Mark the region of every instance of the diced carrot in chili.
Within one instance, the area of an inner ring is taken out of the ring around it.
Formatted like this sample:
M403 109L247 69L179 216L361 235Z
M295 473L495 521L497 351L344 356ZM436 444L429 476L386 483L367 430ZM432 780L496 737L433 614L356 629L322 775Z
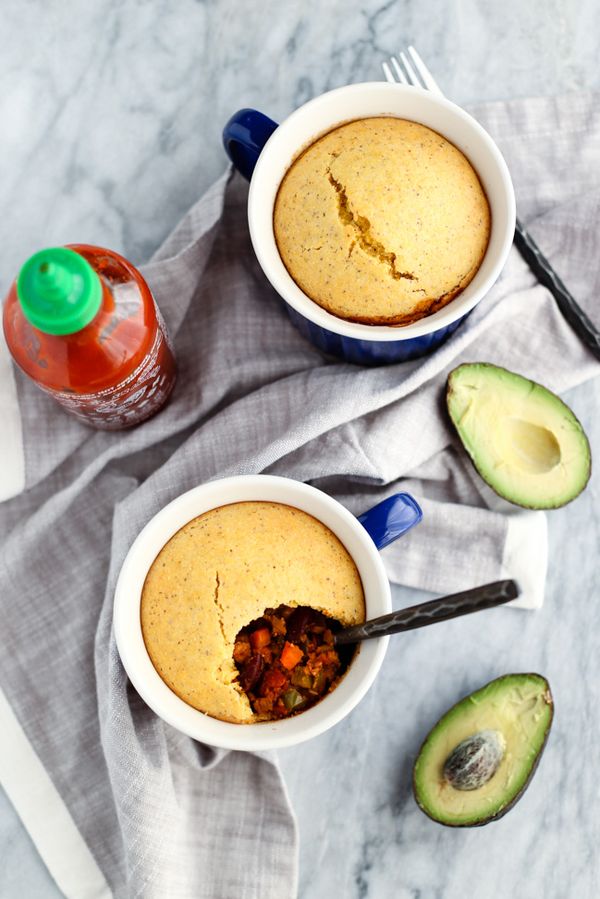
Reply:
M303 657L303 651L299 647L292 643L286 641L280 657L280 661L283 666L284 667L289 670L293 669Z
M269 644L271 640L271 630L267 627L262 627L250 634L250 641L253 649L257 650Z

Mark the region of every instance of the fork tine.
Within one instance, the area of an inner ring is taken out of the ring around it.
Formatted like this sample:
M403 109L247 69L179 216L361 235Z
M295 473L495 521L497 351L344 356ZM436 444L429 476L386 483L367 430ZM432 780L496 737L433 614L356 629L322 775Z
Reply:
M408 77L408 80L411 85L423 89L424 86L408 58L404 52L400 50L400 57L406 73Z
M416 50L413 45L409 45L408 51L421 78L426 88L430 91L443 96L443 94L429 70Z
M396 80L387 63L388 62L382 62L382 68L387 82L392 83L396 83Z
M396 74L397 78L396 80L404 84L410 84L404 73L396 57L392 55L391 62Z
M382 62L382 67L386 80L390 83L400 83L417 87L442 96L444 95L414 46L410 45L406 48L413 62L410 61L407 54L402 51L399 53L401 64L396 56L391 56L389 62Z

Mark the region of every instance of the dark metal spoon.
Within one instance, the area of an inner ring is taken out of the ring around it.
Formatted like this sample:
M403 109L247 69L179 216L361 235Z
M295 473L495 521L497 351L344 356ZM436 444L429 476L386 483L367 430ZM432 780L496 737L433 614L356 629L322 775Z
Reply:
M334 642L338 645L353 643L368 639L385 636L421 627L497 606L518 598L519 588L515 581L508 579L487 584L465 591L426 602L376 618L359 625L342 629L334 635Z

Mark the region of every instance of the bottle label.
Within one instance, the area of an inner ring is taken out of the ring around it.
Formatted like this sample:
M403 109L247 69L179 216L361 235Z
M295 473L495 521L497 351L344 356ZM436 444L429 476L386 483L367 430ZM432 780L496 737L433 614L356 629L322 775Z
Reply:
M116 385L94 393L84 394L42 388L61 404L65 409L85 423L105 429L118 429L134 425L148 418L164 404L174 386L175 378L174 360L160 319L152 346L138 367L126 378Z

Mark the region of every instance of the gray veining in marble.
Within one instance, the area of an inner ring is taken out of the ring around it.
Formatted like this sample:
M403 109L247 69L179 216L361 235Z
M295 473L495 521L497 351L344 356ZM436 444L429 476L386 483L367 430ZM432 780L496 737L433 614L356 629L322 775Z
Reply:
M79 241L108 245L140 263L153 251L189 206L225 167L219 131L231 113L241 106L257 106L276 119L327 88L380 77L379 61L406 43L415 42L448 95L462 103L600 87L600 70L597 64L600 8L596 0L487 0L398 0L303 0L220 0L56 2L4 0L2 7L3 52L0 58L0 289L4 292L24 256L41 246ZM594 590L600 530L598 519L599 478L596 473L588 490L572 507L550 514L551 564L545 607L538 613L497 610L394 638L380 677L364 701L344 723L314 741L280 754L302 833L300 899L388 899L591 899L600 893L599 722L596 685L600 680L600 611ZM480 830L450 830L432 823L416 807L410 793L411 765L423 735L450 703L501 672L532 669L547 674L558 706L553 733L540 769L522 802L503 820ZM0 898L50 899L59 895L7 801L0 802ZM599 383L582 386L568 396L579 416L590 424L592 446L600 446ZM419 599L398 588L398 604Z

